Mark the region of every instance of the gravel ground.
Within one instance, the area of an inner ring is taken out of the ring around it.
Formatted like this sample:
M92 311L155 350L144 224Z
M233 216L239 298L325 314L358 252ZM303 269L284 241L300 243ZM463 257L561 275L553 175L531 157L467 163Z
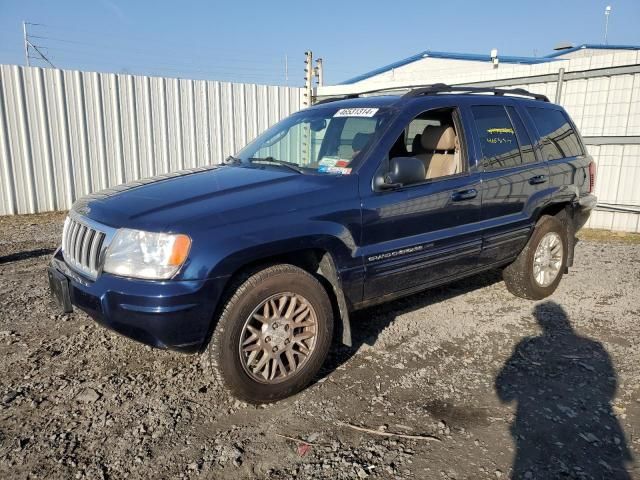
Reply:
M63 214L0 218L0 478L400 478L631 478L639 476L640 430L640 243L588 239L578 244L576 264L549 301L531 302L510 296L496 271L354 314L355 348L336 346L318 380L300 395L266 407L249 406L233 399L205 372L198 357L151 349L107 331L79 312L66 316L57 315L49 303L44 269L61 233Z

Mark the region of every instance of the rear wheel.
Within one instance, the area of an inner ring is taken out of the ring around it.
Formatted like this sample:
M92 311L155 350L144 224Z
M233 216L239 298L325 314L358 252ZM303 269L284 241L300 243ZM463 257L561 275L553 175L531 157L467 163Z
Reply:
M301 390L313 379L326 358L331 342L333 322L332 306L326 292L320 282L306 271L292 265L276 265L257 272L236 284L234 293L226 303L210 343L207 354L220 373L225 384L235 396L252 403L267 403L287 397Z
M503 277L508 290L515 295L524 298L535 300L543 299L553 293L560 282L566 268L568 247L567 233L561 221L552 216L543 216L538 222L530 239L515 261L504 269Z

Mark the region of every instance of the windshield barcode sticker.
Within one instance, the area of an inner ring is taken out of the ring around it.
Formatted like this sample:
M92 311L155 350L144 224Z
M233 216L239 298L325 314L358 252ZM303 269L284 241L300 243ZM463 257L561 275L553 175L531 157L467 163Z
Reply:
M372 117L376 114L379 109L377 108L345 108L337 111L334 115L334 117Z

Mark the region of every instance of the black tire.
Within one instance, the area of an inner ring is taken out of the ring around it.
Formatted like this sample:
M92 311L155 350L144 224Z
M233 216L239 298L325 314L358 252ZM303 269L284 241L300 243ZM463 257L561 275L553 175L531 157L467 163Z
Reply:
M568 242L566 229L557 217L545 215L539 219L529 240L514 262L507 266L503 271L503 276L507 289L516 296L527 299L538 300L548 297L555 291L561 280L567 264ZM545 235L551 232L557 233L562 243L562 258L559 272L553 282L546 286L540 285L536 280L534 274L534 255L539 244Z
M268 267L239 279L230 289L230 295L227 299L206 351L210 365L218 371L225 386L238 398L253 404L268 403L282 399L297 393L310 383L321 367L325 360L331 344L333 331L333 312L331 303L325 289L317 279L303 269L287 264L281 264ZM313 309L317 323L314 347L306 360L292 376L277 383L262 383L253 378L246 370L241 359L240 340L246 321L265 300L283 292L289 292L302 296Z

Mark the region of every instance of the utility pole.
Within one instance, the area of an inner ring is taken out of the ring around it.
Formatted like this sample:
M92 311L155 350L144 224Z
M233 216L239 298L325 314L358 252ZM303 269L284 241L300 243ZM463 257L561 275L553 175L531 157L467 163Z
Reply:
M305 74L304 78L305 84L305 92L304 94L305 98L303 102L305 106L310 107L312 103L312 98L313 68L312 64L313 62L313 54L310 50L305 52L305 68L304 70Z
M315 76L317 81L317 85L320 87L323 86L323 59L319 57L316 61L316 66L314 70Z
M29 45L28 41L27 28L26 24L27 25L25 21L22 22L23 26L23 36L24 48L25 60L26 66L30 66L29 51L28 45Z
M605 9L605 23L604 44L608 46L608 28L609 16L611 12L612 8L609 4Z
M305 51L305 68L304 70L305 74L304 79L305 85L303 105L309 108L312 104L312 96L313 92L312 88L314 72L313 71L313 55L311 50ZM313 148L311 144L312 142L312 135L309 123L305 121L302 134L302 164L306 165L310 163Z

